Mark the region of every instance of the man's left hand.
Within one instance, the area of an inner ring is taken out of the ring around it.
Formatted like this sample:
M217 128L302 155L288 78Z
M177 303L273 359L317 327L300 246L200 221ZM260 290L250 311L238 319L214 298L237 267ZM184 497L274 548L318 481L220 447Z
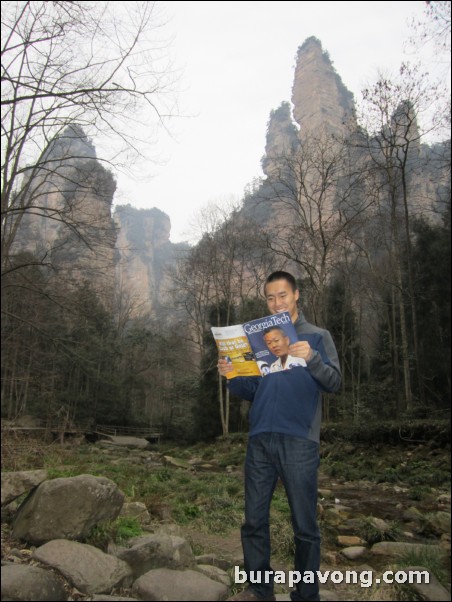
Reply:
M289 355L303 359L307 362L311 360L314 355L314 351L312 349L310 345L307 341L299 341L289 346Z

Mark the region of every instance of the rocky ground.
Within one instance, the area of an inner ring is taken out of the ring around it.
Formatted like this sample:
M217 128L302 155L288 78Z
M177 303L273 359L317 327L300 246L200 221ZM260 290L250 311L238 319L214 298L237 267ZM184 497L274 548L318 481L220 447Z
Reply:
M362 536L362 530L358 532L356 519L375 520L383 540L425 544L440 549L450 560L450 489L444 481L444 473L450 470L450 451L434 445L418 445L413 442L408 445L367 447L360 445L327 444L322 451L323 459L319 482L319 514L322 531L322 571L372 570L377 574L386 568L399 566L396 556L371 555L372 540L363 541L364 551L355 557L348 557L343 553L351 541L341 538ZM135 452L129 445L121 448L109 448L103 459L105 465L125 466L148 461L147 467L152 470L165 465L194 476L197 469L204 471L231 470L217 457L222 446L204 452L197 446L196 450L179 450L180 458L176 458L177 448L170 450L173 456L168 456L168 450L152 450L148 459L142 448ZM213 532L199 527L198 521L172 525L170 529L187 539L196 554L204 554L227 559L231 566L240 565L242 557L239 529L234 528L229 531ZM406 599L407 594L394 587L365 588L357 584L329 583L322 590L322 600ZM2 562L33 563L31 546L12 538L9 520L2 523ZM418 599L450 599L450 594L441 589L415 593ZM291 560L275 551L274 570L292 570ZM68 599L77 600L88 598L73 588ZM287 587L278 586L278 599L287 599ZM232 467L241 483L241 465L239 460ZM450 592L450 571L442 583ZM171 516L163 512L162 523L171 523ZM234 457L234 451L227 445L229 457Z

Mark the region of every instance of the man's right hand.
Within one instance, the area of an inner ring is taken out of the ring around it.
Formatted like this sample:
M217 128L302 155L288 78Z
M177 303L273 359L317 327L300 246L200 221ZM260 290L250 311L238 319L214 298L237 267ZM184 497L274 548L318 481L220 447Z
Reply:
M217 366L218 368L219 373L223 376L233 371L234 367L233 369L232 363L228 362L227 360L223 358L219 358Z

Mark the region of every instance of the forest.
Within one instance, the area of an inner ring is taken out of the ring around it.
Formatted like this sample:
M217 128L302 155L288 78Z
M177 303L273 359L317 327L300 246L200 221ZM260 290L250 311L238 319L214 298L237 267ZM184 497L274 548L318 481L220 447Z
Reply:
M341 392L324 397L324 420L365 426L380 421L405 424L417 419L444 420L450 416L450 136L450 93L426 83L421 72L404 65L396 82L382 77L364 92L357 126L341 137L328 131L305 132L291 145L266 158L266 178L252 183L238 203L230 206L208 205L199 220L199 243L174 250L166 260L161 257L157 277L163 292L152 314L140 311L127 291L107 279L115 270L115 228L111 221L111 202L114 191L113 159L98 164L93 154L54 145L68 127L89 129L92 139L107 127L130 148L125 114L142 110L164 113L158 101L168 82L157 80L162 71L145 72L131 68L140 52L139 41L152 22L145 3L140 3L137 32L115 30L119 41L117 56L101 55L105 46L99 36L112 34L96 27L98 7L81 2L9 2L2 25L2 311L2 417L13 423L28 415L46 427L81 425L89 432L98 424L155 427L171 439L195 441L247 430L248 403L230 397L216 369L217 353L210 327L243 322L268 313L261 289L268 273L285 268L297 277L302 308L308 320L331 331L339 354L343 376ZM32 235L35 216L49 229L59 227L51 249L30 250L23 241ZM428 16L445 21L450 36L450 2L431 2ZM103 215L88 211L94 192L104 198ZM271 115L272 123L285 122L290 108L285 103ZM90 52L77 54L73 51L81 37L92 40ZM426 106L435 108L428 126L420 126L418 118ZM49 198L61 199L49 207ZM422 142L428 134L434 142Z

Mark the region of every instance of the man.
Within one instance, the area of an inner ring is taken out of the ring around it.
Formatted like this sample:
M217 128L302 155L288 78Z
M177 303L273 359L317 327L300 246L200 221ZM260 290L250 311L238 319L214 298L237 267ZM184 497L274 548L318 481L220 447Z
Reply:
M294 277L286 271L273 272L267 279L264 288L269 313L289 312L299 340L289 347L290 356L305 360L307 367L298 367L273 373L263 377L238 377L228 380L227 385L231 392L252 402L249 418L250 428L245 468L245 519L241 529L242 544L244 555L244 568L250 583L249 588L229 599L240 601L275 600L272 581L266 583L266 570L271 576L269 516L270 503L279 477L285 488L291 510L295 545L295 569L301 577L290 597L294 601L316 601L320 599L317 575L320 565L320 534L317 522L317 473L319 461L319 443L322 401L322 391L333 392L340 388L341 376L337 352L330 333L307 322L297 305L299 294ZM220 359L217 367L223 376L230 370L225 361ZM260 583L254 582L260 573Z
M302 359L293 357L289 354L290 338L280 326L273 326L264 330L263 339L271 353L278 358L269 368L270 373L292 368L296 366L307 366L306 361Z

